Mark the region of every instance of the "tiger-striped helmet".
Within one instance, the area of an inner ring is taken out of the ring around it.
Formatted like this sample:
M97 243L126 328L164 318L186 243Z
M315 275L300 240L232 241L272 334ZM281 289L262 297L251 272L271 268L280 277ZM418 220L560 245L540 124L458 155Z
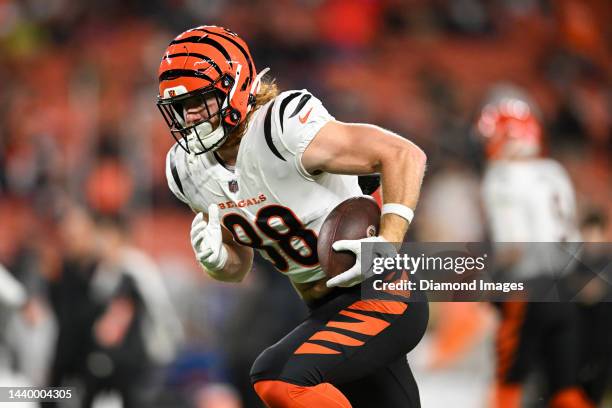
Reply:
M259 81L254 64L247 45L237 34L225 28L214 26L201 26L187 30L179 35L169 44L159 66L159 93L157 105L170 128L171 134L183 149L196 154L214 150L223 144L231 131L246 119L247 114L254 104ZM203 106L206 112L197 123L186 123L186 106ZM217 114L219 118L217 129L212 128L211 120ZM216 103L210 102L213 97Z

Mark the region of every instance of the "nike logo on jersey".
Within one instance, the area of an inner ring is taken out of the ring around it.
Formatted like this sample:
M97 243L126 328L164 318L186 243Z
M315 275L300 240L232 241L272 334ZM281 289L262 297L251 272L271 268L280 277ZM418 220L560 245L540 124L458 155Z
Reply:
M305 124L312 110L312 108L310 108L310 110L302 117L298 117L299 121L303 124Z

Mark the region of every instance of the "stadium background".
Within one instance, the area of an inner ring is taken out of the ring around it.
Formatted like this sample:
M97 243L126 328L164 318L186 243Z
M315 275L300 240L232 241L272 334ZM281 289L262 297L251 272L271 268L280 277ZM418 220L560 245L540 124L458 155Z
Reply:
M494 0L325 0L279 1L115 0L84 2L69 0L0 0L0 259L26 288L27 302L15 310L4 307L0 318L1 380L4 384L46 385L58 329L50 304L51 287L62 280L62 261L78 242L97 240L106 224L77 220L74 227L66 227L65 209L84 205L96 216L118 220L129 234L119 245L135 246L154 261L151 271L160 275L174 307L173 313L182 324L184 336L172 344L176 355L155 366L144 387L158 402L149 406L258 407L248 385L248 370L256 355L299 322L305 311L285 279L260 262L242 285L220 284L204 277L193 260L187 232L193 215L172 196L165 183L164 160L172 139L155 106L157 66L167 43L178 33L197 24L214 24L229 27L247 39L259 70L269 66L281 89L306 88L321 99L336 119L379 124L409 138L424 148L430 160L422 197L410 238L425 241L479 241L487 238L477 197L483 159L473 139L472 127L479 103L488 88L501 81L515 83L527 89L540 106L547 139L547 151L566 166L575 184L581 215L595 206L612 216L612 57L612 4L606 0ZM434 305L429 334L411 356L425 407L443 406L468 407L485 406L492 369L491 341L495 315L483 304ZM112 396L98 404L113 407Z

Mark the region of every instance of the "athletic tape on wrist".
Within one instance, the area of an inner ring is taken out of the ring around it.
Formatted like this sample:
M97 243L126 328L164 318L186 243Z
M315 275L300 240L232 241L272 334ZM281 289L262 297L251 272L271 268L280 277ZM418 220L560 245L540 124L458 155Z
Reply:
M382 215L390 213L395 214L405 219L410 223L411 223L414 217L414 211L410 208L402 204L392 203L388 203L383 205L382 210Z

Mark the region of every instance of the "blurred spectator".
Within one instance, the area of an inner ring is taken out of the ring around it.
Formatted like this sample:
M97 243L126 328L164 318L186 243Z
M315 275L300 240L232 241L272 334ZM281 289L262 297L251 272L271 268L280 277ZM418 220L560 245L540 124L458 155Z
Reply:
M122 242L119 234L112 235L113 230L107 232L108 226L97 231L94 224L88 238L95 243L98 262L89 280L86 293L96 310L95 316L89 332L84 334L91 339L84 361L85 365L81 380L84 386L82 407L90 407L100 392L112 390L119 393L124 407L140 407L144 402L141 389L149 381L152 367L150 356L146 352L144 327L146 315L146 306L141 292L135 279L126 271L121 258Z
M155 390L150 383L155 365L169 362L173 357L182 335L181 327L177 320L155 266L145 255L127 245L123 231L114 224L106 221L97 225L85 210L71 205L62 216L61 234L65 256L60 276L50 284L51 302L58 321L59 331L55 355L49 383L53 386L75 384L75 380L83 386L82 406L89 408L100 391L115 390L120 394L124 407L141 406L144 397L143 388L150 394Z
M95 240L95 228L93 221L83 209L73 207L67 209L63 215L60 231L64 254L60 274L57 278L50 283L50 302L58 324L58 336L49 381L49 386L66 386L76 379L82 379L86 374L86 362L88 353L91 348L91 334L96 317L100 313L99 306L90 295L90 283L96 268L99 263Z
M133 246L130 242L128 227L125 222L112 218L102 218L98 223L98 235L99 249L101 253L101 269L108 269L107 273L120 273L114 276L97 275L93 283L95 287L99 284L105 286L110 284L113 279L127 278L133 281L136 290L142 298L144 309L144 313L141 330L143 335L147 353L153 362L161 365L169 363L174 359L183 339L183 329L167 292L163 278L156 264L147 254ZM102 290L108 291L108 287Z
M126 226L113 218L100 218L94 235L100 260L90 283L89 292L92 299L102 308L93 325L93 346L87 357L87 372L84 379L85 391L83 406L89 406L100 392L110 389L119 392L124 408L141 406L155 397L157 389L155 381L156 366L160 367L173 360L182 337L182 327L175 314L156 266L149 257L129 244Z

